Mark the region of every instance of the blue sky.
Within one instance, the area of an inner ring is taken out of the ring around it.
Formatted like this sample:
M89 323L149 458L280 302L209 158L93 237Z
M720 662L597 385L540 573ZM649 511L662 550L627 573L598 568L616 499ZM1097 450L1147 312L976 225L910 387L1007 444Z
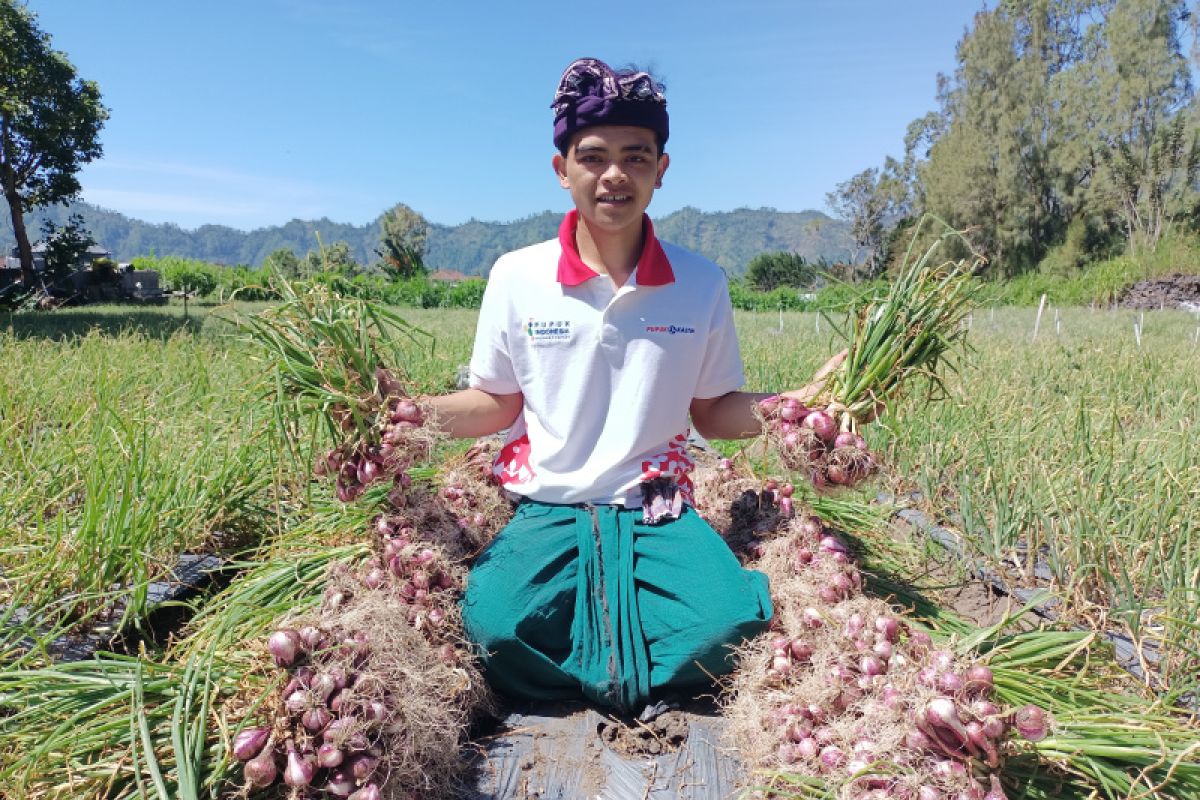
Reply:
M981 4L954 0L811 0L552 3L548 2L408 2L404 0L208 0L202 3L138 0L27 0L56 48L66 52L82 76L97 81L112 115L102 134L105 155L81 173L84 199L140 219L192 228L208 222L249 229L316 217L363 225L397 202L405 202L434 222L454 225L470 218L507 221L570 205L551 172L551 96L564 66L579 55L650 67L665 80L672 128L670 170L650 209L656 217L687 206L713 211L769 206L786 212L825 207L825 195L839 182L900 152L907 123L935 107L936 74L954 68L954 47Z

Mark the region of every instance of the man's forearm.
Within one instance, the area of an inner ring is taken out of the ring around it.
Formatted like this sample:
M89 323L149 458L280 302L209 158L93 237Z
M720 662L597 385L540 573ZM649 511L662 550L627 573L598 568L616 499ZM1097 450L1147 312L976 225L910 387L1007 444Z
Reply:
M694 400L691 406L691 413L693 425L699 434L708 439L741 439L757 435L761 429L761 424L754 412L755 403L771 395L767 393L754 393L734 391L717 398L701 400Z
M523 408L523 397L520 393L507 395L496 395L478 389L471 388L445 395L435 396L427 399L434 409L437 425L455 438L473 438L490 435L511 426Z

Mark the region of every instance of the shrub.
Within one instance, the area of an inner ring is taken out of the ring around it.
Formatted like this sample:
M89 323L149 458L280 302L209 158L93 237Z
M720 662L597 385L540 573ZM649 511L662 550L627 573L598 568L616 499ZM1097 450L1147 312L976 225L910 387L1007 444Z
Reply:
M157 271L160 275L163 283L172 290L193 293L201 297L211 295L220 284L220 274L222 267L194 259L188 259L176 256L167 256L160 258L139 258L134 261L134 268Z

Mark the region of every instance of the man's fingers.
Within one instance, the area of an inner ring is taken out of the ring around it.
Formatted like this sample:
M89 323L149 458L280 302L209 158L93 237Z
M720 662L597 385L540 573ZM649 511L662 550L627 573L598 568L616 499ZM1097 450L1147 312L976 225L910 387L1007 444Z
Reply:
M848 350L844 349L832 357L819 369L814 373L813 380L815 382L823 381L826 377L840 366L845 360L848 354Z

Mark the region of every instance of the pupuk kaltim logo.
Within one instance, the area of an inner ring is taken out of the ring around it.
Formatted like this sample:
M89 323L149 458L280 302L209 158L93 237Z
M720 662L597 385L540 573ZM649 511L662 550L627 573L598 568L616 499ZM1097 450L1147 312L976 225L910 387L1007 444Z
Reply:
M658 333L671 335L684 334L694 334L696 331L694 327L681 325L669 324L671 325L648 325L645 329L647 333Z

